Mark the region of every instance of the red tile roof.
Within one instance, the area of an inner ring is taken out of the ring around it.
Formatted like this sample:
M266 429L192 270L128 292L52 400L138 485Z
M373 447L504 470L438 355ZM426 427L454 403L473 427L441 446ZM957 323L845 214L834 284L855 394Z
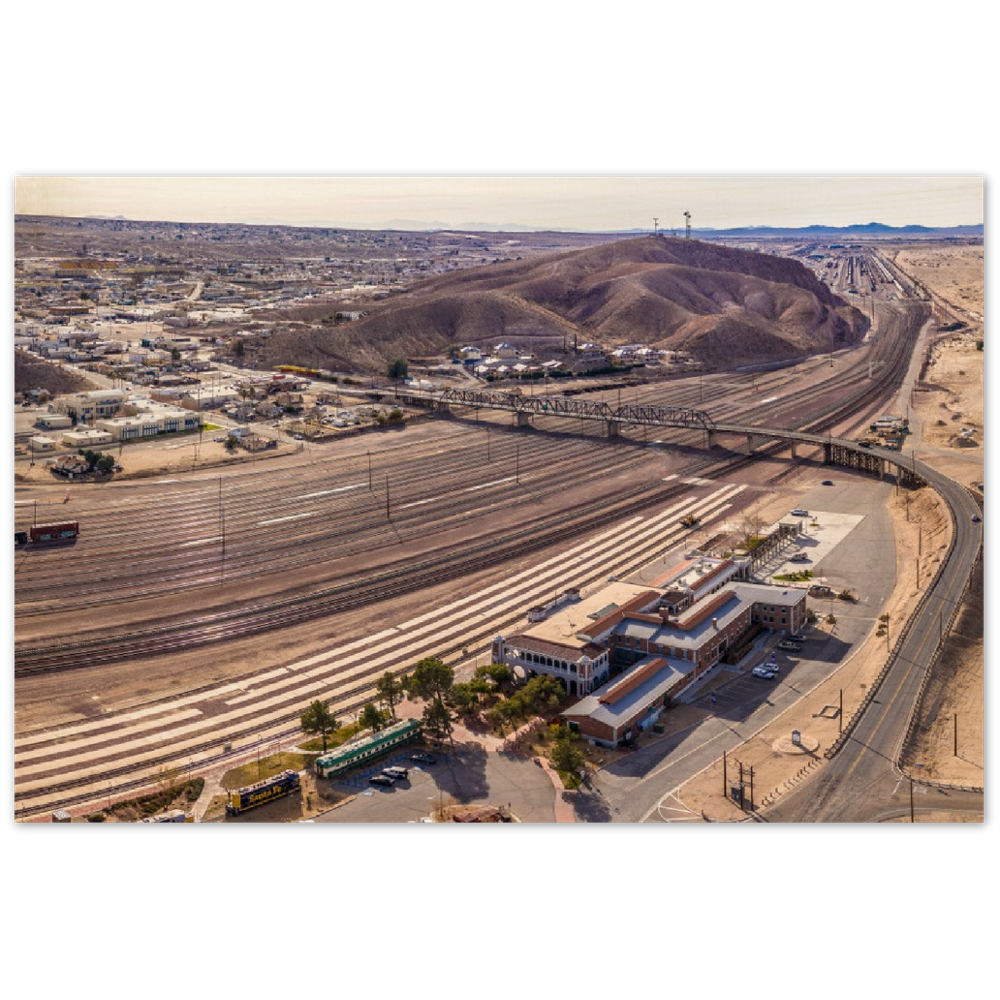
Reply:
M668 664L667 660L661 657L654 657L642 666L629 673L606 689L598 698L599 703L611 705L615 703L635 689Z
M710 599L706 599L694 608L687 616L680 618L675 622L671 622L672 626L682 631L689 631L695 628L708 617L736 596L735 590L723 590Z
M631 617L631 613L659 599L659 591L649 590L641 593L627 601L616 609L590 625L580 629L578 635L584 635L592 639L613 627L627 616ZM656 618L651 620L660 621Z

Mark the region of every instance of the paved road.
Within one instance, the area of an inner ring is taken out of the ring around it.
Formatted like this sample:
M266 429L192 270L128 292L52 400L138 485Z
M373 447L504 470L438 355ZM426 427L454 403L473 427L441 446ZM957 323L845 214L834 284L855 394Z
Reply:
M942 566L937 583L929 593L904 638L884 682L846 744L820 774L764 813L769 820L784 822L871 821L898 807L900 773L897 764L910 716L916 704L922 682L952 616L956 610L982 545L982 523L971 520L980 511L968 491L921 462L915 462L915 471L942 495L954 514L955 532L954 547ZM919 793L936 801L933 808L983 812L983 794L939 790ZM906 812L909 808L909 793L907 789Z

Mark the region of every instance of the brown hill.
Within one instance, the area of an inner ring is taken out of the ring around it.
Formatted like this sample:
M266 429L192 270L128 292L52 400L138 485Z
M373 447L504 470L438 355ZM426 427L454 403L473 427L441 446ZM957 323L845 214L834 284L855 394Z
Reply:
M14 350L14 392L25 392L31 389L45 389L54 396L97 389L98 385L85 377L70 371L61 365L30 355L20 350Z
M722 367L783 359L856 343L867 327L866 317L836 296L798 261L693 240L649 236L543 257L470 269L433 278L366 308L367 316L353 323L275 334L265 349L264 361L383 368L387 358L435 355L454 343L490 347L501 339L535 350L593 340L607 347L629 343L686 350L707 364Z

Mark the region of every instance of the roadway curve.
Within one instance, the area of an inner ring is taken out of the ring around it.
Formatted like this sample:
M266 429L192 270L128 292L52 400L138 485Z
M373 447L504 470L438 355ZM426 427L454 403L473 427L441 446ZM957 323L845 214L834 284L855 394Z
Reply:
M965 488L924 463L914 462L913 470L941 495L950 508L954 523L954 539L933 583L896 646L885 677L839 751L817 775L761 814L770 822L854 822L886 819L910 814L910 785L898 765L912 714L916 709L925 673L931 668L958 608L982 548L982 522L972 520L981 510ZM924 784L917 785L914 810L984 812L983 790L963 790Z

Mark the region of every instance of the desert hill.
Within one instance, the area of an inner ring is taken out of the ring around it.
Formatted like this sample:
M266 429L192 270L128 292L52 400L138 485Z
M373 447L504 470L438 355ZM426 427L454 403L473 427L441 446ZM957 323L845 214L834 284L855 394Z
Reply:
M85 377L70 371L63 366L28 354L24 350L14 349L14 392L26 392L30 389L40 388L45 389L54 396L97 389L98 385Z
M288 361L337 367L351 363L381 369L387 358L438 354L454 343L488 347L502 340L536 350L558 349L565 343L595 341L607 347L627 343L686 350L710 366L728 366L782 359L856 343L868 325L864 315L838 298L803 265L790 259L686 239L648 236L525 260L473 268L432 278L385 300L364 306L366 316L346 325L321 324L307 330L276 332L266 347L266 363ZM306 322L320 317L299 315Z

